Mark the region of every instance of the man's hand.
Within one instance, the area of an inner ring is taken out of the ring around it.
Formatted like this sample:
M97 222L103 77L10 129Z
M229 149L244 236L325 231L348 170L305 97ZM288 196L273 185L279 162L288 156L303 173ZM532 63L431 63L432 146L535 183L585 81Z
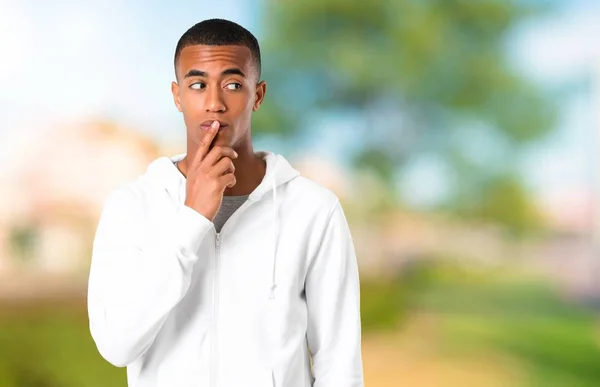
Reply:
M214 121L201 139L201 143L187 171L186 192L186 196L185 205L197 211L211 221L213 221L221 205L224 191L226 187L233 187L236 183L234 172L235 170L232 160L238 157L237 153L230 147L216 147L209 151L210 146L215 136L219 129L219 121Z

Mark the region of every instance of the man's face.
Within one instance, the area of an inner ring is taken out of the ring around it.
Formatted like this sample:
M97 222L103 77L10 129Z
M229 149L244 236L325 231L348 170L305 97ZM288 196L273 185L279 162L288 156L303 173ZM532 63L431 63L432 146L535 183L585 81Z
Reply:
M252 112L258 109L264 97L266 86L264 81L259 83L256 69L251 52L247 47L234 45L219 46L195 45L185 47L181 52L176 67L178 83L172 82L172 91L175 103L179 111L183 113L188 141L192 141L197 148L202 134L214 120L221 121L221 126L210 148L217 145L235 147L246 134L250 126Z

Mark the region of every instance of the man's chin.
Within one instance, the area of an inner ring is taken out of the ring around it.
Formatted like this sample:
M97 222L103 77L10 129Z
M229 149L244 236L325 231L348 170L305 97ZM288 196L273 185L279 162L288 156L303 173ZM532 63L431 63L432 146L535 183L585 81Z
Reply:
M210 150L217 146L224 147L232 147L231 142L231 140L227 137L222 138L218 136L213 140L213 141L210 146L209 149Z

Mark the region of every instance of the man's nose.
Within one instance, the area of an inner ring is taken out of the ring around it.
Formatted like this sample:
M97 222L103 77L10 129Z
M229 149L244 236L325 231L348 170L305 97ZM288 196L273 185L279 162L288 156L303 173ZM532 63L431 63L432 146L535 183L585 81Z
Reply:
M226 106L224 101L222 97L221 90L218 88L212 88L208 90L206 104L206 108L207 112L222 112L226 111Z

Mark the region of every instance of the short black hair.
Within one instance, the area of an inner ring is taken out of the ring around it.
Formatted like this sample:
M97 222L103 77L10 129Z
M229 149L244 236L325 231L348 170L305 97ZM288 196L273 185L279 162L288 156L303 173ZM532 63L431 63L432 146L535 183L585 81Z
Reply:
M258 77L260 80L261 70L261 61L260 50L258 42L254 35L242 26L229 20L214 18L201 21L190 28L182 35L177 44L174 59L175 71L180 54L184 47L195 45L210 45L214 46L227 45L237 45L244 46L250 49L256 68Z

